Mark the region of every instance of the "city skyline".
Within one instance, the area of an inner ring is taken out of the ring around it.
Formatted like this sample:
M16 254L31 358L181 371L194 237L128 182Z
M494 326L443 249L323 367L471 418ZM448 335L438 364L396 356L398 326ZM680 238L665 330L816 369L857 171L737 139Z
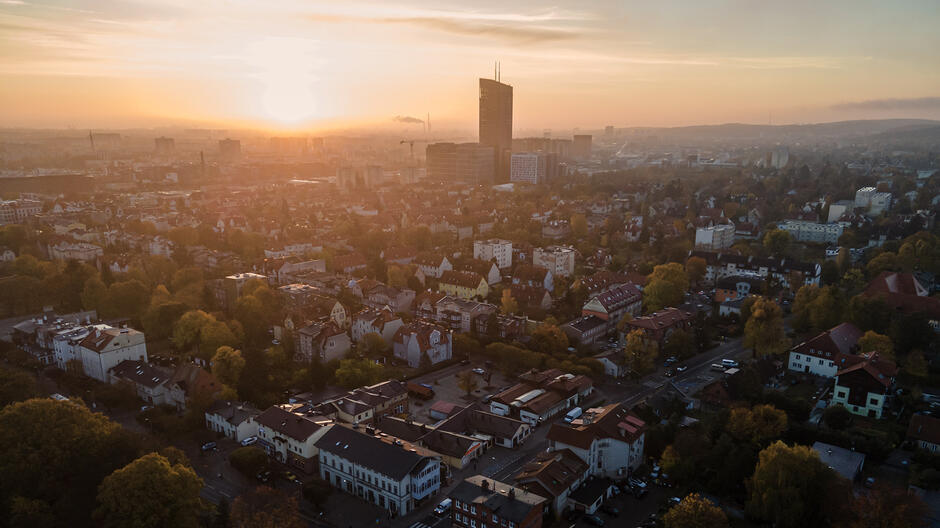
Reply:
M416 125L428 115L443 128L474 130L477 117L474 79L491 75L494 59L502 62L502 80L517 91L514 130L548 128L598 129L604 126L673 126L738 122L777 124L896 117L940 118L940 74L933 51L940 46L940 36L932 29L940 17L936 4L912 1L899 6L872 2L794 3L757 7L729 1L708 7L681 1L667 6L602 2L587 7L570 2L549 6L527 2L506 5L413 2L405 4L277 2L204 3L142 1L127 5L100 0L75 3L1 0L0 13L0 119L6 126L102 128L149 127L198 123L277 130L313 130Z

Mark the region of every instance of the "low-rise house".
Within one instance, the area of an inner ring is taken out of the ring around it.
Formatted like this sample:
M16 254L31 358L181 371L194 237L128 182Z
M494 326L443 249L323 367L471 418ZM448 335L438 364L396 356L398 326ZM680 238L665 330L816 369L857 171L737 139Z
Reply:
M865 454L856 451L817 441L813 444L812 448L818 455L821 462L833 470L842 477L851 482L856 481L864 466L865 458Z
M489 286L500 283L502 278L500 270L495 261L491 260L478 260L475 259L464 262L458 266L458 270L477 273L483 277Z
M330 428L316 443L319 453L320 477L331 485L387 510L393 517L410 513L425 499L433 495L440 489L442 478L442 467L440 459L428 453L424 448L359 432L346 427L336 426Z
M688 256L693 257L700 257L706 261L706 272L704 280L710 284L719 279L730 276L747 276L775 282L785 288L795 291L804 285L819 285L821 274L821 265L816 263L808 263L787 259L763 258L741 255L728 252L718 252L698 250L692 250Z
M645 316L634 318L627 322L626 331L640 330L644 333L644 337L648 342L655 343L661 351L672 332L679 330L689 331L695 318L694 314L673 307L669 307Z
M77 359L81 361L83 371L85 375L102 382L109 382L109 371L122 361L127 360L136 360L146 362L148 359L147 355L145 337L143 333L129 328L114 328L107 325L95 325L93 330L79 343L77 349L78 355Z
M926 414L914 414L911 418L907 432L907 439L913 443L919 449L932 453L936 453L940 448L940 419L938 419Z
M336 272L341 273L350 274L357 271L365 269L367 266L367 262L364 256L359 253L351 253L334 257L330 265L331 269Z
M502 339L512 339L524 336L527 332L527 318L523 316L506 315L493 312L489 314L479 314L473 321L473 331L480 335L498 336ZM495 330L489 326L495 322Z
M316 358L321 362L327 362L343 358L351 348L351 341L347 333L334 322L330 321L323 323L314 323L299 330L297 342L297 356L300 361L311 362Z
M644 446L646 426L645 422L629 412L622 404L618 403L586 410L581 417L568 424L554 423L548 433L549 447L551 451L569 449L589 465L591 475L601 477L622 477L630 475L643 461Z
M536 248L533 252L532 264L536 266L544 268L552 272L552 275L556 277L567 277L574 274L575 264L575 260L577 252L574 248L563 246L551 246L544 248Z
M537 288L544 289L550 292L554 290L554 273L549 269L529 264L521 263L516 266L512 273L511 284L514 286L522 286L530 288Z
M413 261L423 273L427 277L440 278L444 272L453 270L453 266L447 257L430 253L424 253L417 256Z
M374 385L358 388L340 396L326 400L314 406L312 410L316 413L331 419L352 424L361 424L370 423L387 415L398 415L409 411L407 388L404 384L396 380L389 380Z
M401 317L397 316L388 309L379 310L371 309L364 309L353 316L351 330L352 340L358 343L362 340L364 336L370 333L375 333L382 337L387 343L391 343L397 331L403 324Z
M851 323L846 322L824 332L796 346L789 352L788 365L788 370L832 378L839 370L853 363L858 341L863 335L861 331Z
M593 383L587 376L567 374L557 369L538 371L533 369L519 376L521 382L493 396L490 401L490 411L496 415L517 417L521 421L535 426L556 416L581 403L593 390Z
M207 428L235 441L240 442L249 437L258 435L258 426L257 417L262 413L248 402L226 401L215 401L205 412L206 426Z
M880 358L877 353L872 353L867 357L858 356L862 359L851 366L839 370L836 375L832 399L832 405L842 405L854 414L877 418L881 418L887 398L897 373L897 367L894 362Z
M485 299L489 292L489 288L485 278L476 272L464 271L444 271L439 280L438 289L443 292L464 299Z
M110 370L110 383L114 384L121 383L126 383L131 386L139 397L150 405L175 405L180 401L185 401L185 395L178 386L167 382L171 379L173 371L154 366L140 360L123 360Z
M470 528L489 526L495 527L500 526L516 528L541 528L543 524L543 512L548 502L546 498L513 486L478 475L464 479L447 495L452 501L451 520L454 526Z
M612 287L601 293L592 296L582 308L582 316L596 316L607 323L607 331L613 331L624 315L628 314L632 317L638 317L642 309L642 292L634 285L629 283Z
M604 352L595 355L594 358L598 360L604 367L604 371L605 375L615 378L621 378L628 374L630 369L624 365L624 350L615 349Z
M541 450L533 460L525 464L520 472L513 477L519 487L531 493L550 499L550 509L556 516L560 516L568 507L570 494L576 490L586 479L589 472L588 465L570 450L566 449L547 452Z
M456 432L472 437L485 439L487 448L493 445L513 449L522 445L528 438L531 433L531 426L523 421L491 413L471 406L457 412L445 421L436 425L438 430Z
M608 333L608 322L594 315L590 315L580 317L563 325L562 329L569 338L581 344L590 345L594 343Z
M268 455L280 462L293 466L307 473L311 473L316 469L318 452L317 442L334 428L330 421L300 415L277 406L272 406L256 417L259 443Z
M927 317L931 326L935 332L940 332L940 299L928 296L930 293L913 274L885 271L871 281L864 292L865 296L882 299L889 306L897 311L905 314L922 313Z
M517 301L519 306L524 311L533 310L549 310L552 306L552 298L549 290L539 286L527 286L520 284L513 284L510 288L511 296Z
M395 356L407 362L409 366L416 368L422 363L422 357L426 356L432 365L452 358L453 331L433 323L423 320L417 321L404 325L397 331L393 340L393 352Z
M726 301L746 298L751 295L758 295L763 292L765 283L762 279L740 276L729 276L716 281L714 299L714 301L720 303Z

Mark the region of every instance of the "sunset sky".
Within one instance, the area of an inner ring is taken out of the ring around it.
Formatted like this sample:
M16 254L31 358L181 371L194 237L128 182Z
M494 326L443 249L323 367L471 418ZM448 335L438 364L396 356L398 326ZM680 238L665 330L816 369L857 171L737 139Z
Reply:
M783 123L890 117L940 118L940 1L908 1L650 1L561 2L547 6L543 1L381 2L294 0L106 0L92 1L0 0L0 126L75 127L116 127L209 124L309 130L393 124L395 116L430 116L434 126L475 129L478 76L492 76L494 59L502 62L502 79L515 89L515 129L704 124L730 122Z

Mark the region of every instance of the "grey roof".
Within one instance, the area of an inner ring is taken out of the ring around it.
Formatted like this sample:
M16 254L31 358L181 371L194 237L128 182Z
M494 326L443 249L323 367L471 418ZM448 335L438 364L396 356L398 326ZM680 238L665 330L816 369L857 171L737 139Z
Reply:
M134 360L124 360L117 364L111 371L112 375L117 377L126 379L133 382L150 388L154 388L164 383L170 379L173 372L150 365L142 361Z
M477 475L467 478L456 486L448 497L470 504L483 505L486 509L500 517L505 518L518 524L526 518L534 508L540 509L547 499L523 489L514 487L508 484L486 478L481 475ZM485 481L486 487L482 486Z
M610 479L604 478L594 478L585 482L569 495L570 500L585 505L593 505L598 499L606 496L608 488L614 484Z
M257 422L262 426L302 442L306 441L309 437L324 427L310 419L285 410L276 406L272 406L266 410L257 417Z
M843 477L852 481L861 470L865 459L865 454L817 441L813 444L813 448L819 455L821 461Z
M213 403L206 411L207 414L215 414L220 416L233 425L238 425L250 418L254 418L260 414L259 410L247 402L229 401L222 401L221 400Z
M335 455L399 481L409 474L417 465L429 457L407 450L405 446L399 446L383 441L376 437L341 426L334 426L316 442L316 446L322 451Z

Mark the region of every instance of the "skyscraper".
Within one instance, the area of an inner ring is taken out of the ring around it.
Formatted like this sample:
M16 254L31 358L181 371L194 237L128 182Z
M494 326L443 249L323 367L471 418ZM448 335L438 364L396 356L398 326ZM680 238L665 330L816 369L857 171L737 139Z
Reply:
M500 82L496 80L480 78L479 83L479 141L481 145L494 147L495 154L496 181L508 181L512 138L512 114L513 92L512 86Z

